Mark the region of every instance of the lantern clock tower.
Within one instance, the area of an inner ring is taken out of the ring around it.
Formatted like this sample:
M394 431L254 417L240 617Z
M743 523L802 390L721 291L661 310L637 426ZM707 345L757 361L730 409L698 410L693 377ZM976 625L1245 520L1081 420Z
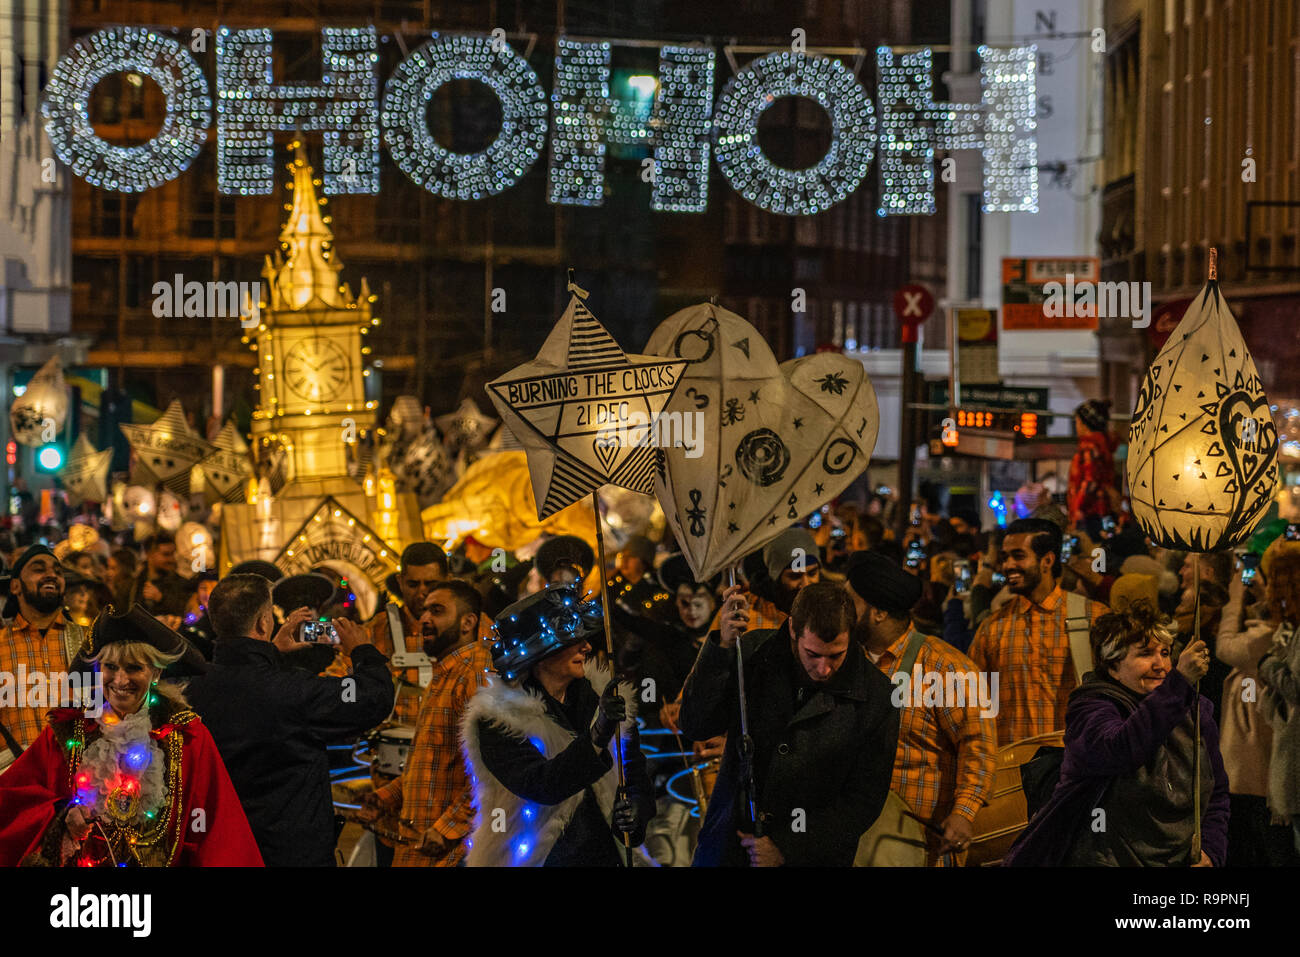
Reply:
M259 460L276 447L286 450L285 480L347 476L346 441L375 425L374 403L365 400L362 354L363 336L373 324L367 282L362 278L360 294L354 297L348 286L338 281L342 266L334 250L333 234L317 194L313 171L299 144L290 167L293 177L288 219L280 233L280 248L266 257L259 323L256 334L260 401L252 420L252 434Z
M326 570L350 586L364 615L374 614L385 578L396 569L401 547L422 537L418 504L413 493L396 491L391 476L382 473L373 484L348 473L349 450L376 423L375 401L365 399L364 337L379 321L370 314L371 296L364 278L356 297L340 280L341 264L335 252L330 220L300 144L294 144L287 220L281 232L279 248L265 260L256 329L245 329L244 341L255 351L259 401L250 428L260 475L248 487L246 503L228 503L222 512L221 564L226 572L236 562L252 559L272 561L287 574Z

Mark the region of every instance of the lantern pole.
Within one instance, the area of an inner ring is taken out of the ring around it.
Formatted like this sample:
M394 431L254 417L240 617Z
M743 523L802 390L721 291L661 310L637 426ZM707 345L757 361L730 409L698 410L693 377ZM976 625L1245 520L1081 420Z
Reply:
M1193 763L1194 831L1192 843L1193 866L1199 863L1201 853L1201 729L1200 681L1199 678L1194 687L1194 744ZM1194 577L1194 630L1193 641L1200 639L1201 623L1201 613L1200 596L1201 589L1199 559L1199 553L1192 554Z
M1194 703L1193 801L1194 827L1191 852L1193 867L1200 862L1202 841L1201 826L1201 742L1202 738L1200 692L1200 679L1194 685ZM1193 641L1201 639L1201 608L1200 604L1201 582L1199 553L1193 553L1194 589L1194 628ZM1217 247L1211 246L1208 252L1208 281L1217 281Z
M606 555L598 489L592 491L592 504L594 513L598 558L600 590L603 613L602 617L606 642L606 650L609 657L612 679L616 683L618 679L612 639L611 618L606 573ZM621 796L626 792L626 785L623 762L622 727L621 722L613 737L614 751L614 758L617 770L618 790ZM622 839L626 860L626 866L632 867L632 852L629 835L623 832Z

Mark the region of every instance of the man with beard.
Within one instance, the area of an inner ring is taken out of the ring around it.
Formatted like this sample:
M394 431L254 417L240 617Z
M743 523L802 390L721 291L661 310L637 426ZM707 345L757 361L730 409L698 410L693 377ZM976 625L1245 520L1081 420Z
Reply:
M439 583L428 596L420 622L424 652L433 662L434 677L423 693L415 733L402 776L366 795L360 817L364 822L378 821L381 816L399 814L402 832L415 835L412 841L398 846L391 866L458 866L465 854L464 840L471 831L474 815L471 787L459 752L458 737L463 714L472 696L487 683L487 673L492 664L488 642L478 639L482 600L475 588L459 579Z
M8 591L16 600L18 611L13 621L0 631L0 672L18 677L20 667L29 675L49 676L69 672L85 637L78 626L65 618L62 611L65 589L64 571L53 551L44 545L36 544L25 550L14 563ZM0 696L0 771L12 763L21 751L31 746L44 729L46 712L50 707L71 706L74 702L46 701L43 706L27 707L29 686L15 684L13 700Z
M996 720L998 745L1003 746L1035 736L1063 729L1068 695L1078 684L1078 675L1092 670L1091 654L1076 662L1071 649L1071 633L1083 635L1086 646L1089 625L1107 610L1102 604L1065 591L1060 587L1062 534L1059 525L1044 519L1020 519L1007 526L1002 548L1002 571L1012 598L987 617L975 635L969 653L978 670L1000 675L1000 709Z
M388 602L365 626L371 644L389 659L397 695L392 720L402 725L413 726L419 711L421 691L433 676L428 664L419 658L421 629L420 617L431 589L449 576L446 553L436 544L416 541L402 552L398 571L395 576L402 603ZM340 652L325 673L332 676L346 676L351 666L350 657Z
M832 583L813 583L799 591L786 627L745 633L747 615L737 585L723 592L723 628L706 639L683 691L680 723L683 733L696 740L728 734L718 779L701 828L695 866L851 866L860 838L879 814L888 792L899 732L899 711L891 705L891 682L869 663L861 647L849 638L855 620L853 603L844 589ZM742 645L754 788L750 801L742 763L736 644ZM749 809L751 802L761 834L752 833Z
M920 580L889 559L874 552L859 552L850 557L847 569L848 589L858 616L853 635L866 651L868 658L895 684L893 703L899 708L901 721L891 788L927 826L927 865L958 863L972 841L974 816L992 795L995 765L994 719L998 686L990 682L981 688L974 664L945 641L916 630L908 614L922 592ZM953 699L935 693L933 675L955 691ZM992 694L982 703L979 696L985 688ZM954 673L957 682L947 684Z
M798 593L803 587L821 581L821 552L812 535L804 528L789 528L762 549L762 564L767 573L769 580L765 588L751 587L742 596L747 603L749 616L746 632L779 627L785 623ZM711 623L710 630L720 630L722 622L722 611L720 610Z

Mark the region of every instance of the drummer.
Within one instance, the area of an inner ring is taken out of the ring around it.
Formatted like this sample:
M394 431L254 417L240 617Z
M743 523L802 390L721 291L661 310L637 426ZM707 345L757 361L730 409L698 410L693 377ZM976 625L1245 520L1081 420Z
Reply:
M463 713L473 695L487 684L487 672L492 663L488 643L478 638L483 599L469 583L450 579L435 586L426 599L420 621L423 651L434 661L434 678L424 692L415 733L401 777L366 795L359 817L365 822L378 822L382 815L400 815L402 833L412 839L397 846L391 866L458 866L465 856L464 842L473 823L472 793L457 742Z
M432 587L448 577L448 563L445 551L429 542L415 542L402 551L398 573L390 576L386 584L393 600L384 605L364 626L373 645L390 658L390 667L397 692L397 702L390 720L403 726L414 727L419 709L420 695L432 676L431 663L422 659L420 615ZM340 654L326 672L331 675L346 675L351 663L346 655ZM408 661L415 662L409 667L405 666Z

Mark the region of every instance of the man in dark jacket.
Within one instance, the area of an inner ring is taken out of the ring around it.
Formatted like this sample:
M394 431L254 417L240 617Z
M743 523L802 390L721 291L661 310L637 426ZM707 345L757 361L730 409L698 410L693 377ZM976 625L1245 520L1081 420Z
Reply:
M136 577L130 599L140 604L153 616L183 618L189 600L195 589L195 583L182 577L177 571L177 551L174 538L170 533L160 530L144 542L145 564ZM170 627L178 627L179 621L168 623Z
M702 826L694 862L695 866L850 866L860 838L880 814L890 785L900 719L891 702L892 685L849 638L855 611L847 592L833 583L814 583L800 590L784 627L744 633L748 619L738 585L725 590L721 630L710 633L685 684L679 721L682 732L696 741L728 733L720 774ZM754 804L761 836L752 835L741 764L741 732L735 646L741 635L750 736L753 742Z
M270 583L259 575L231 575L220 581L210 596L209 611L216 636L214 662L207 673L191 681L186 692L192 708L200 715L216 742L267 866L333 866L335 838L326 744L356 736L383 722L393 707L394 692L385 657L371 645L363 628L345 619L334 619L342 650L353 658L353 674L344 678L321 677L283 666L281 652L304 647L289 634L275 634Z

